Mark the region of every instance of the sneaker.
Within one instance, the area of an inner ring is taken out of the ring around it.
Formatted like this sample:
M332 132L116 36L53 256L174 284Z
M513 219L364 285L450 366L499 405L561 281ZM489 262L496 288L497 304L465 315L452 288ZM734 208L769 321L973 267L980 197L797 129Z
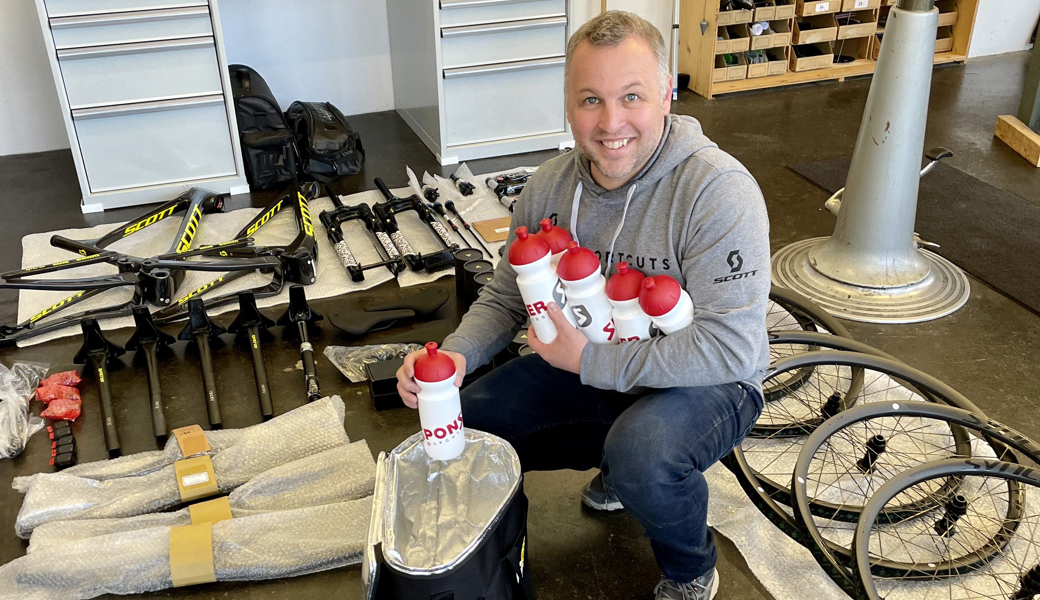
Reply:
M581 489L581 501L587 506L595 510L606 511L612 511L624 508L620 500L605 488L602 478L601 472Z
M655 588L655 600L712 600L716 595L718 588L718 581L717 570L712 569L712 571L689 583L682 584L663 577Z

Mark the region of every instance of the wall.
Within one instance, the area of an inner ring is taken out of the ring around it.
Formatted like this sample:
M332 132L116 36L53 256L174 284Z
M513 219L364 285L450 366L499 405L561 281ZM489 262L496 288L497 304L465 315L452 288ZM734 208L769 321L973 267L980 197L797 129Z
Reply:
M36 152L65 148L69 146L35 6L34 0L2 0L3 5L0 9L0 85L0 155Z
M1029 40L1040 16L1040 0L979 0L979 4L969 57L985 56L1025 50L1029 48Z

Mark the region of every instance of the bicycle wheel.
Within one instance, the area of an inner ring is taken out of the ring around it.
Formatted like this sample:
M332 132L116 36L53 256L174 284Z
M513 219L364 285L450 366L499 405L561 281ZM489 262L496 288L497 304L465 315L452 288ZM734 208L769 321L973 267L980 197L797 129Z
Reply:
M769 294L769 304L767 310L767 330L772 333L776 333L788 331L805 331L827 333L844 337L851 338L849 332L839 321L810 299L788 289L773 285Z
M774 364L784 358L797 354L816 351L823 349L858 352L895 359L882 351L850 338L809 331L791 331L769 333L770 365ZM789 373L787 377L776 376L763 383L763 392L767 403L782 398L784 390L793 390L807 382L814 369L811 365ZM855 397L858 393L858 388L846 391L847 396Z
M924 464L896 475L880 488L866 504L854 534L855 567L866 598L893 600L936 597L964 600L997 598L1021 600L1040 597L1040 471L1019 464L992 459L970 458ZM934 479L961 481L959 493L948 503L923 512L917 518L894 525L885 523L883 515L891 500L930 488ZM891 570L894 561L899 568Z

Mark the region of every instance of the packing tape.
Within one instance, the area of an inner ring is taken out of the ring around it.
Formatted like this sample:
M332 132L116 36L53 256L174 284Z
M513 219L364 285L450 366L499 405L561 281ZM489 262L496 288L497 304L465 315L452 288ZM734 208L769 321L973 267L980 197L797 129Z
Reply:
M228 496L217 498L188 506L191 524L212 523L232 519L232 516Z
M210 456L198 456L177 461L174 464L176 480L181 499L184 502L218 494L218 488L214 470Z
M213 559L212 538L212 523L202 523L191 525L172 527L170 531L169 544L170 568L173 587L181 587L212 582L216 581Z
M211 448L200 425L193 425L174 429L172 432L176 439L180 448L182 456L187 457L206 452L208 452Z

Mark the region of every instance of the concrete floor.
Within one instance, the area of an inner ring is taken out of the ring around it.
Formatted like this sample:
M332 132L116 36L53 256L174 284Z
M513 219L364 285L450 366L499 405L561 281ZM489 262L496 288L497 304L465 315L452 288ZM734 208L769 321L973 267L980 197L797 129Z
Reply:
M827 194L786 169L790 165L851 154L870 80L863 79L705 100L684 90L672 111L697 117L710 137L748 166L764 190L772 223L771 240L775 250L795 240L831 233L834 219L822 206ZM1036 410L1040 384L1040 317L973 278L971 299L963 310L937 322L903 326L848 325L854 335L953 385L994 417L1040 439L1040 413ZM648 598L659 575L640 527L626 514L593 515L582 509L576 491L592 474L565 471L529 474L526 490L530 498L530 565L541 600ZM947 163L1030 201L1040 203L1040 172L992 137L996 115L1016 112L1028 53L980 59L935 70L927 145L945 145L957 154ZM20 266L20 238L28 233L125 221L141 211L131 209L84 217L78 210L79 192L69 151L0 158L0 204L7 218L0 244L0 271ZM442 169L396 114L389 112L351 117L369 152L364 174L337 185L341 194L373 188L372 179L379 175L391 185L404 185L404 166L446 174L455 168ZM346 430L352 439L367 439L373 451L389 450L418 428L417 415L407 410L373 411L366 386L349 384L323 357L318 364L323 392L341 394L347 402ZM153 597L236 598L360 597L360 568L354 567L288 580L250 584L217 584L158 593ZM124 453L152 450L144 370L129 355L111 377ZM179 342L162 365L170 427L206 422L196 355ZM259 421L248 354L228 344L214 351L226 427L244 427ZM37 434L20 457L0 462L0 533L0 564L24 554L24 544L11 533L21 498L9 488L12 477L48 470L46 436ZM291 368L298 359L297 346L277 331L264 349L278 414L304 403L300 374ZM720 538L720 600L769 598L732 545ZM84 397L85 414L75 426L81 462L105 458L95 392L88 387ZM68 368L80 341L75 337L23 349L0 350L1 361L30 360L49 362L54 369ZM396 282L369 291L313 304L326 314L397 292ZM545 152L470 163L474 173L540 163L556 153ZM16 294L0 291L0 323L14 321ZM347 343L327 324L315 340L319 351L327 344ZM267 195L234 197L230 208L265 203ZM451 303L442 308L441 318L456 318ZM109 337L122 344L131 332L119 331ZM453 289L450 278L437 284ZM226 326L229 314L216 320Z

